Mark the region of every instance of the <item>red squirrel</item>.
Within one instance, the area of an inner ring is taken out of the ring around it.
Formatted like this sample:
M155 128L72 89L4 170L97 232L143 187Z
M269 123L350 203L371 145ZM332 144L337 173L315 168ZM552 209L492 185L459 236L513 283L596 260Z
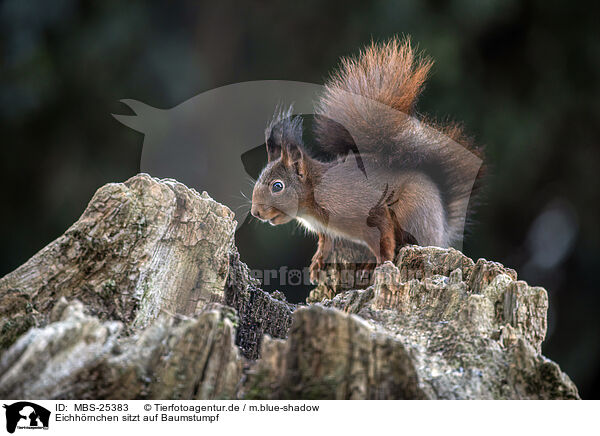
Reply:
M325 159L311 156L303 142L302 117L292 115L292 109L278 111L266 129L267 164L253 188L251 215L273 225L283 224L295 219L308 230L318 234L318 247L311 264L311 279L315 280L332 248L332 240L339 237L366 244L379 263L393 259L398 248L407 244L431 245L447 247L462 236L466 213L474 181L482 175L480 153L463 135L461 128L454 124L435 125L415 115L415 104L432 64L431 60L416 53L408 39L401 41L395 38L386 43L373 44L362 51L358 57L343 59L340 68L327 82L315 108L314 134L319 150L332 157Z

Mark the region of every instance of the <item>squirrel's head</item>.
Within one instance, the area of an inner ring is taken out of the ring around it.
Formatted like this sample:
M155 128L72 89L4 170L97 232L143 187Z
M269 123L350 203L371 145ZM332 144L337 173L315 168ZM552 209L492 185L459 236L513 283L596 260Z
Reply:
M292 108L286 111L277 113L273 120L266 129L266 145L268 157L268 162L259 177L253 189L251 214L262 221L268 221L272 226L287 223L296 217L301 206L309 194L309 187L307 183L307 159L302 140L302 120L299 116L291 117Z

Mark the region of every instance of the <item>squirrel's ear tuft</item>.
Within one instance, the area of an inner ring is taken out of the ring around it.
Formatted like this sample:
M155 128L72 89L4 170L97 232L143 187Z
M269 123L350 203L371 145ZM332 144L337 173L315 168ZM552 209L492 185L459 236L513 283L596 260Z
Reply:
M269 122L265 131L266 144L269 162L273 161L281 157L283 161L286 150L282 150L282 146L291 143L302 143L302 118L299 116L293 116L293 106L290 106L286 109L280 106L278 106L275 112L273 119Z
M274 140L275 139L271 137L267 139L266 144L267 154L268 158L268 162L271 162L275 160L279 159L282 153L282 149L280 144L279 144Z

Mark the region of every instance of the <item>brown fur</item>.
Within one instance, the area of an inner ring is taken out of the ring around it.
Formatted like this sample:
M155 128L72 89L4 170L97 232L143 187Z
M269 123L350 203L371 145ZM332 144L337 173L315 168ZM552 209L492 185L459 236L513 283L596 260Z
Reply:
M433 62L414 51L408 39L393 39L385 44L373 44L360 53L359 58L342 60L340 70L332 76L316 106L315 134L321 149L333 158L328 162L317 160L308 155L302 144L301 118L291 116L291 110L278 112L267 128L266 139L269 161L254 188L252 214L278 225L294 218L319 235L319 245L311 266L311 275L321 268L331 246L331 239L339 237L359 241L368 246L379 262L393 259L398 246L408 243L448 246L462 234L465 221L465 211L470 195L474 177L481 174L477 151L470 141L466 140L460 125L449 123L445 125L429 122L414 116L415 104ZM273 192L273 185L277 180L286 186L282 192Z

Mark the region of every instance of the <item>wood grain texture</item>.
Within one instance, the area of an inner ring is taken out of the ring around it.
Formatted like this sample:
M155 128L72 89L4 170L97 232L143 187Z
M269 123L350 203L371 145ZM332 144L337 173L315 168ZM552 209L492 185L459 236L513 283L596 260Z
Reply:
M395 260L374 268L365 282L342 283L344 271L363 270L355 246L337 245L329 257L322 280L311 295L318 303L295 306L280 295L264 292L240 258L234 244L235 221L231 210L173 180L160 180L141 174L125 182L100 187L78 222L16 270L0 279L0 396L6 398L67 399L207 399L230 398L287 399L579 399L577 388L558 366L540 353L545 336L548 296L545 290L518 280L515 271L484 259L475 262L456 250L413 246L402 247Z

